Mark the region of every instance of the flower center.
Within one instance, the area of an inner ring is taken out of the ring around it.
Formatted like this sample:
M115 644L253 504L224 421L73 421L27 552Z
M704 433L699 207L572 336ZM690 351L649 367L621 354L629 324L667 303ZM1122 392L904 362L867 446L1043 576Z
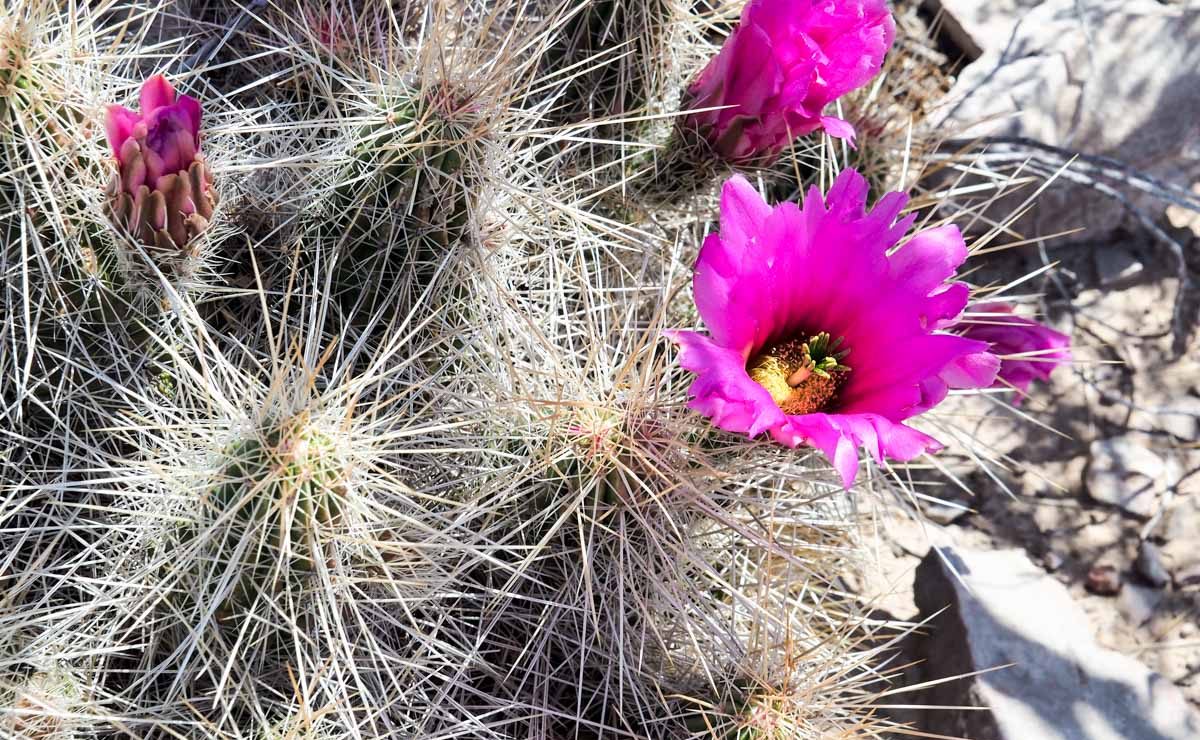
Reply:
M173 144L176 133L184 128L176 117L171 115L165 115L158 118L154 126L149 129L146 135L147 146L153 151L161 155L169 147Z
M804 338L796 338L764 347L760 353L751 359L747 369L750 378L767 390L777 405L787 414L800 415L819 412L827 408L836 395L850 369L840 361L850 353L848 349L838 350L844 338L832 339L826 331Z

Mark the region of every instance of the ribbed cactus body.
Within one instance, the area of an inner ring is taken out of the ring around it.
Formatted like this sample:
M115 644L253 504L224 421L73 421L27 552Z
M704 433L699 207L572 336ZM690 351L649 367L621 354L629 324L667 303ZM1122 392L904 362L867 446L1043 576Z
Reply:
M27 740L70 740L77 737L76 728L79 723L71 714L78 711L84 699L84 688L77 678L69 672L58 668L36 671L15 688L0 708L0 737L17 737Z
M461 238L472 206L472 189L469 176L467 142L471 132L440 109L445 104L423 99L420 92L413 91L411 100L397 106L380 121L366 126L356 135L360 143L354 148L350 165L342 176L346 183L337 189L334 204L341 222L338 229L353 242L352 262L368 261L381 246L398 239L428 246L445 246ZM439 100L448 94L438 93Z
M251 607L261 593L268 595L312 572L327 556L327 537L344 524L345 501L348 494L348 468L333 439L300 420L291 420L254 439L233 443L226 452L227 461L202 502L201 525L192 531L206 536L205 556L218 565L211 577L222 580L231 575L234 586L222 606L222 612Z

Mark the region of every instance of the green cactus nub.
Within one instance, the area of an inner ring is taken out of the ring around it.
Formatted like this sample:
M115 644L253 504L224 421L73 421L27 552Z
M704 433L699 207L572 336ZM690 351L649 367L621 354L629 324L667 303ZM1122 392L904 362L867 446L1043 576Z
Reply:
M203 503L204 530L209 533L210 557L219 565L216 577L221 578L233 568L234 586L221 611L250 607L261 593L271 594L311 573L328 555L328 534L344 525L349 468L334 438L314 428L303 414L271 427L258 437L235 442L225 451L228 459Z

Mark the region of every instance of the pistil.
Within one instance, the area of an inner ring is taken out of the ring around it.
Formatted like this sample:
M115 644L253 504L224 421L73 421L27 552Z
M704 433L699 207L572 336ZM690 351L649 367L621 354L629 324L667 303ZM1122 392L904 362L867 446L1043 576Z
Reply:
M776 403L785 413L799 415L819 412L827 409L835 399L837 392L850 368L840 361L849 354L849 350L841 349L842 337L833 341L827 331L803 338L796 338L768 346L751 360L747 370L750 377L766 389Z

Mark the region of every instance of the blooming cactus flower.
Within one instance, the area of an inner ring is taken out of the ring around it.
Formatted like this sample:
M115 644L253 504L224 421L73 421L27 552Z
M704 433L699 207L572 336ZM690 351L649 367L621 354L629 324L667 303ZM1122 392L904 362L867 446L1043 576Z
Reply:
M177 96L173 86L161 75L155 75L144 82L140 95L140 113L117 105L109 106L106 117L107 139L118 162L118 171L109 187L108 210L115 223L147 246L184 251L191 240L207 227L217 200L210 173L199 152L200 102L187 95Z
M956 321L970 294L964 283L948 282L968 254L957 227L945 226L918 233L899 249L891 253L916 216L895 220L908 198L899 192L885 195L870 213L865 211L867 183L859 173L846 169L837 179L824 200L814 187L800 206L788 202L771 209L745 179L736 176L725 183L721 200L721 229L705 240L696 263L693 285L696 306L710 334L673 330L667 333L681 347L679 364L698 375L690 387L691 405L724 430L755 436L768 431L775 440L792 448L806 442L825 452L849 488L858 473L858 448L865 446L879 463L886 457L905 461L942 446L933 438L902 423L942 402L950 388L981 388L992 384L1000 364L985 342L939 331Z
M701 135L717 155L731 164L770 164L797 137L820 129L853 143L854 130L846 121L823 115L824 108L839 97L865 84L877 74L896 33L894 23L884 0L752 0L745 6L740 23L720 50L688 88L684 103L687 109L726 108L688 113L679 124Z
M999 357L1001 362L995 386L1000 387L1014 387L1020 393L1014 401L1019 402L1035 379L1047 381L1055 367L1071 362L1070 337L1030 319L1016 316L1012 305L1000 301L973 305L970 310L971 317L956 324L963 337L989 343L991 352Z

